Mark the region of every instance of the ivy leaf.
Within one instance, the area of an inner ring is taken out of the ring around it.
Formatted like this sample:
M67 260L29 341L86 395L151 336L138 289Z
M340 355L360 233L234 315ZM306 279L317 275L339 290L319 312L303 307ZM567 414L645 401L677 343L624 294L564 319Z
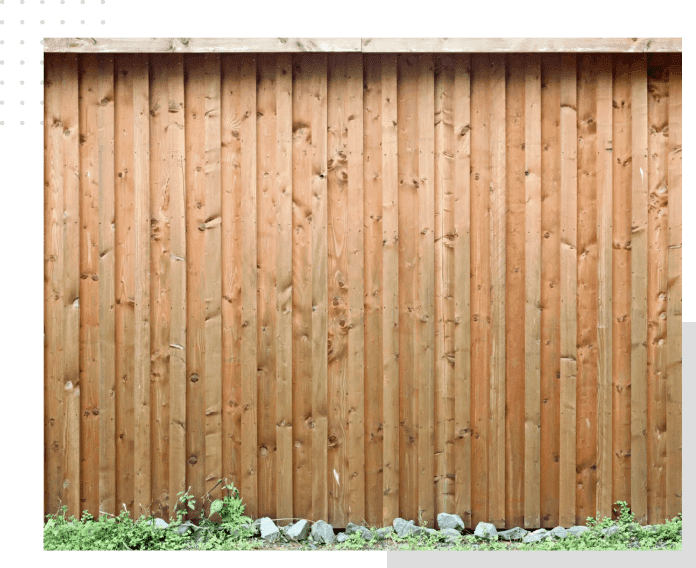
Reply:
M219 499L217 499L211 503L210 509L210 513L211 515L219 512L223 509L223 501Z

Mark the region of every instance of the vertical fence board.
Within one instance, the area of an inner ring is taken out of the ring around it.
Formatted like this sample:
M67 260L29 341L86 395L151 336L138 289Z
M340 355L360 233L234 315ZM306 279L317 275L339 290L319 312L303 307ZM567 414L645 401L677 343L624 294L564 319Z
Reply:
M659 522L681 511L681 57L664 55L266 54L227 54L47 55L45 98L45 511L64 503L70 511L173 515L178 491L221 497L220 477L240 488L249 515L327 520L340 529L351 522L387 525L398 515L435 524L438 512L457 512L469 527L488 520L501 527L571 525L597 514L609 516L614 501L626 500L641 522Z
M631 159L631 104L630 61L629 56L619 56L613 63L612 161L613 165L613 219L612 223L613 241L612 268L612 393L612 452L613 456L612 471L612 501L630 501L631 437L630 425L631 399L630 381L631 357Z
M648 148L648 267L648 338L647 342L648 378L647 450L648 468L648 521L653 524L663 521L666 516L665 503L666 498L665 471L666 446L666 355L668 268L668 189L667 182L669 122L669 55L650 56L648 63L648 125L649 129Z
M560 382L560 432L559 513L559 522L564 526L575 525L576 445L576 386L577 364L577 90L576 56L564 55L561 62L561 96L560 137L561 158L560 197L561 228L560 243L561 266L560 275L561 279Z
M383 288L382 305L383 321L381 342L383 371L383 506L381 522L387 524L399 515L399 497L400 493L399 474L400 470L399 455L400 442L399 403L399 330L400 326L399 293L399 187L397 145L398 130L397 117L397 57L393 55L381 55L381 118L382 140L381 144L382 156L383 266Z
M669 149L668 176L669 197L668 212L668 276L667 309L667 414L666 418L667 436L666 484L666 514L670 519L681 512L682 486L682 343L681 337L682 319L682 140L682 60L680 54L671 56L669 72Z
M648 252L647 248L648 212L648 130L647 107L647 56L638 56L631 64L632 128L632 211L631 266L632 278L631 321L631 507L637 522L647 523L647 374L647 305Z

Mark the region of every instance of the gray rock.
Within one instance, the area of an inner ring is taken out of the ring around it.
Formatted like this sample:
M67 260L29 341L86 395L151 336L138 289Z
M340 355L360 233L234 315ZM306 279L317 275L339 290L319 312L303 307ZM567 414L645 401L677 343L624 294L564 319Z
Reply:
M416 526L413 521L407 521L401 518L397 518L393 521L393 525L397 535L401 537L410 535L417 536L423 533L423 527Z
M461 541L463 538L462 534L455 528L440 529L440 534L447 544L455 544Z
M498 535L499 539L507 541L518 541L523 539L529 533L524 529L520 527L514 527L514 528L507 530L499 532Z
M439 532L436 529L432 528L425 527L424 530L425 533L429 535L434 535L439 536Z
M601 530L601 532L606 538L611 537L615 535L620 532L620 527L616 525L615 525L608 527Z
M259 523L261 538L269 542L277 540L280 536L280 530L278 526L268 517L263 518L259 519Z
M152 519L148 521L147 522L148 525L153 525L154 522L154 528L164 529L168 528L169 524L165 521L164 520L159 518L155 518L153 521Z
M335 536L332 525L331 525L321 520L312 525L311 532L314 541L321 544L333 544L335 541Z
M385 528L380 528L375 531L374 535L374 539L379 541L391 538L395 531L394 531L393 527L383 527Z
M180 525L175 528L176 532L181 535L185 534L190 531L195 532L198 527L191 522L190 521L186 521Z
M567 533L571 536L579 536L583 533L590 530L587 526L574 526L567 529Z
M284 531L287 537L292 540L297 541L304 540L308 537L310 530L310 526L308 521L303 519L294 524L290 526Z
M365 527L351 522L349 522L346 527L345 531L347 535L351 535L357 533L359 533L364 540L370 540L374 537L372 531Z
M461 532L465 529L465 525L463 521L460 516L456 514L440 513L437 517L437 521L439 529L453 529L457 530Z
M338 543L342 543L346 541L349 537L344 531L343 533L339 533L336 538L336 542Z
M551 537L550 533L545 529L540 529L525 536L522 542L526 544L540 542L547 539Z
M495 526L491 523L479 522L475 530L474 535L479 538L489 540L493 540L497 539L498 534Z
M560 526L557 526L550 531L549 534L556 538L560 539L564 539L568 537L568 531L564 528Z

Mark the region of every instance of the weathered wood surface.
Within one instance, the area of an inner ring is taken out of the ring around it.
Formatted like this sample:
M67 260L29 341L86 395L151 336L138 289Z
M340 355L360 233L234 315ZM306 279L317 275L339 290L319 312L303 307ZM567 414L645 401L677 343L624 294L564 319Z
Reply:
M135 53L209 53L272 52L276 53L295 52L359 52L386 53L393 52L456 53L495 52L511 53L518 52L630 52L682 52L682 38L342 38L139 38L45 38L44 43L44 52L104 53L108 52Z
M250 515L387 525L398 516L434 522L439 511L459 513L469 526L488 520L500 527L572 525L625 499L645 522L658 522L681 511L681 56L639 54L229 54L158 55L58 54L46 56L45 129L45 508L52 513L63 502L71 514L128 511L171 515L177 492L189 489L200 498L222 478L239 488Z

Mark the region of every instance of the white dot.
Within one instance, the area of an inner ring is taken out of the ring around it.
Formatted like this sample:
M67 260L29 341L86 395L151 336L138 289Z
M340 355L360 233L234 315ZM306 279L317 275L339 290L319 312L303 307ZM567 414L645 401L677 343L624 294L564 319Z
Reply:
M65 2L65 0L61 0L61 4L64 4Z
M63 24L66 22L63 20L61 20L60 23Z
M40 124L43 125L44 123L44 121L40 121Z
M43 45L44 45L44 40L40 40L40 44Z
M4 20L0 20L0 25L4 24Z
M20 101L20 104L23 105L24 105L24 101Z
M103 26L105 24L105 20L102 20L101 23Z
M43 99L42 101L41 99L40 104L43 105L44 103Z
M44 20L41 20L40 23L42 25L45 23Z
M24 20L20 20L20 24L24 25L22 24L24 24Z
M24 121L20 121L20 125L24 125Z
M43 79L42 81L41 79L40 84L43 85L44 83Z
M0 121L0 126L3 125L4 125L4 121Z
M0 60L0 65L4 65L4 60Z
M24 81L22 79L20 82L21 85L24 85Z
M4 44L4 40L0 40L0 44Z
M43 59L42 61L41 59L40 64L43 65L44 63Z
M24 44L25 43L24 40L20 40L20 44Z
M21 60L20 63L22 65L25 63L24 60Z
M0 85L4 85L4 80L0 80Z
M81 0L81 4L84 4L85 2L85 0Z
M84 24L86 22L83 20L81 20L81 24Z
M0 100L0 105L4 105L4 100Z

